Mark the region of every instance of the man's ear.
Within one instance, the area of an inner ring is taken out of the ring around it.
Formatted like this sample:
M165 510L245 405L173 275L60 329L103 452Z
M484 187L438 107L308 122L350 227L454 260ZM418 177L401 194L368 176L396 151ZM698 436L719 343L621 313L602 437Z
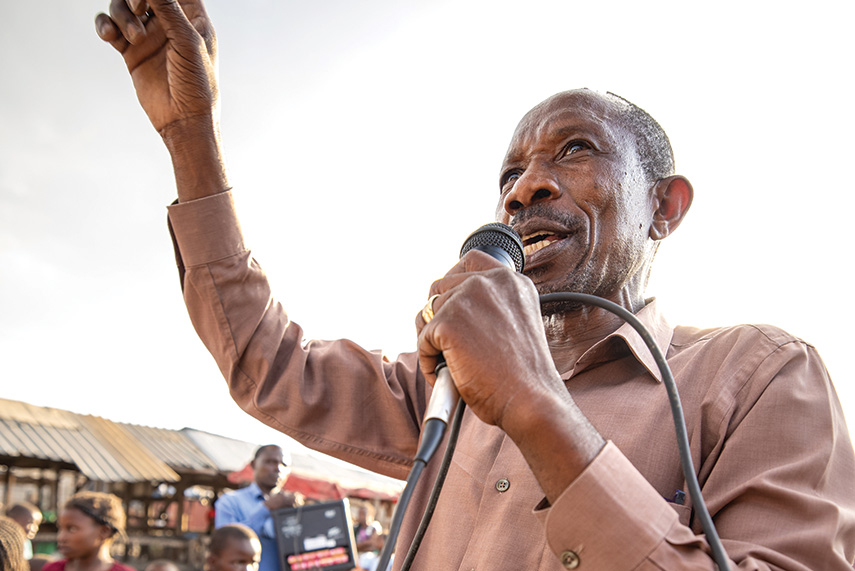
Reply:
M679 225L688 211L693 199L693 187L686 177L679 175L673 175L657 182L653 189L654 211L649 236L656 241L662 240L672 233Z

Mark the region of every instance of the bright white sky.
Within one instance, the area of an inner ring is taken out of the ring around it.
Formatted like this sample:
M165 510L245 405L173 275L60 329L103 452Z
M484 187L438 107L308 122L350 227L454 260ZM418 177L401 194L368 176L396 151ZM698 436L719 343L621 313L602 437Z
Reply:
M829 368L851 424L855 423L855 389L847 326L855 315L851 304L853 183L852 53L853 2L646 2L488 1L210 0L209 11L219 32L224 146L246 234L290 314L314 338L346 337L393 355L414 347L414 320L432 282L453 264L465 235L493 217L500 161L515 124L530 107L559 90L584 86L617 92L645 108L664 125L676 150L678 171L694 181L694 207L678 232L663 244L649 292L663 303L672 322L704 327L754 321L777 324L818 346ZM137 104L123 62L94 32L93 16L108 7L108 0L0 1L0 380L0 397L145 425L172 428L191 427L259 443L281 439L237 408L184 312L164 218L175 191L168 155Z

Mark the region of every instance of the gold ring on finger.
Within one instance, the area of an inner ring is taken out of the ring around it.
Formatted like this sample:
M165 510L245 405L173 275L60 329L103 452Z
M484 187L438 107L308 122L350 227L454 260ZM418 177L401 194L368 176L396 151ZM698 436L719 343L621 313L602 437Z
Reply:
M426 324L430 322L434 316L433 302L441 295L437 294L433 294L428 300L421 312L422 318Z

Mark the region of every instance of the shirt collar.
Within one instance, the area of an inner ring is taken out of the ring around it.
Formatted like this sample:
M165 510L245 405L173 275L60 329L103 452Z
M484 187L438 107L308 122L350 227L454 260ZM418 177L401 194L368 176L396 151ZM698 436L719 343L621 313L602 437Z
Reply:
M264 499L265 495L255 481L252 481L247 488L252 495L256 498L260 498Z
M639 333L628 323L623 323L619 328L599 341L581 356L571 375L579 372L585 368L583 362L587 364L602 361L606 358L613 339L619 338L623 340L636 360L643 365L656 381L662 382L662 375L654 357ZM638 319L647 330L662 352L667 356L667 351L673 335L673 330L657 306L655 299L651 299L636 315Z

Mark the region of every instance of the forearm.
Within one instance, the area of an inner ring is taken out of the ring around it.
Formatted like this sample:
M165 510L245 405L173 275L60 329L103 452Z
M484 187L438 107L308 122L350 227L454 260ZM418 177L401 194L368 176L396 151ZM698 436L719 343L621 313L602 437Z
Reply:
M513 413L507 415L502 427L516 443L536 478L549 502L554 502L594 459L605 445L605 441L578 408L567 391L562 388L560 393L545 396L539 395L513 407Z
M223 156L218 123L212 113L211 115L200 115L176 121L163 128L160 133L172 159L179 202L185 202L223 192L229 188Z

